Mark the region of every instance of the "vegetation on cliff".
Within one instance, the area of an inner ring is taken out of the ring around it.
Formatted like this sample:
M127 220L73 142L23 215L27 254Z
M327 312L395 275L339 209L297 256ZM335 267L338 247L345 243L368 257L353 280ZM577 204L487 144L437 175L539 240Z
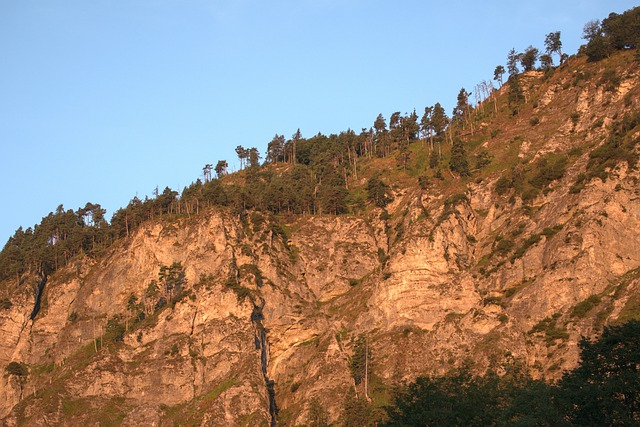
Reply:
M18 282L24 273L49 274L79 253L95 256L119 239L129 235L144 222L164 215L191 216L210 206L229 207L238 213L255 210L277 214L333 214L356 213L365 209L368 201L379 207L389 197L381 194L381 185L407 186L418 179L422 185L445 179L444 168L456 173L454 180L474 175L480 180L484 174L479 172L491 163L492 155L478 146L490 136L500 131L504 117L503 108L498 109L504 98L490 82L482 81L471 93L461 88L450 119L439 103L425 108L421 118L415 110L410 113L393 112L388 123L381 113L370 128L356 132L350 129L337 134L303 137L299 130L289 139L277 134L268 144L264 164L260 165L260 154L256 148L236 147L243 171L227 176L227 162L221 159L215 166L216 178L211 178L212 164L203 168L204 182L199 179L179 193L167 187L161 193L156 189L152 198L133 198L127 206L116 211L109 223L104 216L106 211L98 204L89 203L75 211L60 206L32 228L19 228L0 252L0 279L15 278ZM580 51L591 61L603 60L616 51L634 49L640 37L638 22L640 6L620 15L612 14L601 22L594 20L585 26L584 37L588 42ZM540 59L540 68L550 79L555 72L568 72L567 68L555 70L552 66L554 53L559 56L561 64L566 62L559 32L551 32L545 39L545 55L530 45L524 52L510 51L507 60L508 76L507 106L515 114L532 101L523 89L524 74L520 74L519 63L525 72L533 71ZM633 153L638 140L629 136L638 125L638 113L618 120L607 143L591 151L586 173L576 181L575 192L594 176L606 179L606 171L622 160L635 166L637 155ZM525 201L533 198L551 182L561 177L567 164L567 157L540 158L534 168L512 163L512 172L503 176L496 189L515 188ZM603 76L613 88L620 84L620 76L609 67ZM501 84L504 67L498 65L494 73L495 80ZM531 119L531 126L537 126L541 119L534 115ZM486 121L492 121L492 129L486 129ZM433 191L447 191L441 185ZM475 107L470 100L472 93L476 101ZM475 164L468 157L474 152Z
M444 425L497 426L520 426L524 425L551 426L615 425L624 426L638 425L640 419L640 321L632 321L624 325L605 328L600 338L594 341L584 339L580 342L581 361L574 370L565 372L561 380L555 383L532 379L520 366L508 366L505 374L501 376L491 373L481 376L474 376L464 368L440 377L422 377L410 384L399 388L394 395L393 404L386 409L388 419L382 425L391 426Z
M637 408L622 414L620 402L636 402L638 393L628 382L637 380L637 351L624 354L636 362L636 372L626 366L624 383L616 383L612 371L601 372L602 364L617 370L617 349L635 348L640 311L635 290L637 258L626 250L634 244L633 224L640 134L638 61L627 25L616 25L638 14L638 8L606 19L578 55L564 55L559 31L547 34L543 56L535 47L509 52L506 67L510 75L502 88L503 65L493 74L501 89L483 80L471 93L461 88L450 119L439 102L418 112L378 115L370 129L309 137L277 135L269 142L263 165L257 148L236 147L242 170L228 175L226 160L204 166L203 177L180 192L167 188L142 201L136 197L107 222L102 206L91 203L75 211L59 207L31 229L19 229L0 252L1 312L13 314L31 303L28 286L36 275L51 276L42 297L43 309L32 316L49 322L60 286L75 294L54 309L70 313L63 316L66 351L48 350L41 356L69 364L49 368L12 361L6 377L16 384L33 386L33 396L18 413L41 398L41 386L67 387L61 399L75 399L67 382L74 357L111 367L111 352L122 354L130 374L158 355L193 370L188 388L194 399L162 408L164 418L179 423L203 423L205 407L236 386L259 389L264 381L278 397L278 421L285 425L307 419L314 426L337 420L344 425L372 424L383 419L386 405L389 425L439 424L531 425L624 423L638 414ZM632 324L606 329L599 341L582 341L582 362L576 370L562 373L578 361L564 358L583 332L595 337L605 325L631 320ZM252 362L233 365L243 354L260 349L264 377L245 382ZM603 241L626 233L630 242L602 255ZM596 284L575 273L586 266L599 275L599 262L606 264ZM611 49L599 57L589 55L590 44L603 39ZM211 381L215 356L221 366L234 366ZM396 379L446 371L403 385ZM114 306L105 309L99 294L114 283L107 297ZM594 383L615 397L606 406ZM227 334L212 346L206 332ZM267 344L267 333L276 331L275 350ZM268 359L277 357L275 370L266 376ZM327 402L325 387L340 391ZM596 357L596 351L612 355L615 361ZM541 380L547 375L561 380L555 384ZM613 382L598 383L593 372ZM204 323L222 316L219 324ZM542 289L551 296L535 296ZM126 259L127 267L114 266Z

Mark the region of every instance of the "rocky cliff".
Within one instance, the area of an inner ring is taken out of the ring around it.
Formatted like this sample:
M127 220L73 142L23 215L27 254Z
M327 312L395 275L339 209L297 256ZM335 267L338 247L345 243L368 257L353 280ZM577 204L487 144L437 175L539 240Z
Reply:
M6 425L271 425L297 425L306 423L311 401L315 398L335 422L341 413L345 396L354 391L380 404L387 400L389 387L420 375L439 373L467 363L478 372L521 364L538 377L554 378L577 363L579 338L598 334L604 325L640 317L640 177L635 165L621 161L604 169L606 175L585 179L593 165L593 151L605 145L623 118L638 111L638 65L629 54L620 56L592 65L577 57L551 75L533 72L522 77L527 102L516 117L510 117L505 86L497 95L501 114L486 114L466 140L476 153L486 149L493 158L491 165L466 180L453 175L419 186L408 179L393 185L394 201L384 209L372 208L353 215L276 218L255 211L239 215L217 207L191 217L155 220L146 224L98 258L79 257L46 280L37 314L32 318L36 277L5 284L11 303L0 312L0 367L17 361L28 369L21 375L7 373L0 380L0 414ZM149 284L160 279L162 268L179 263L185 276L179 288L160 305L149 294ZM365 336L372 370L366 386L355 384L348 364L359 336ZM518 172L532 183L561 157L564 169L530 191L518 190ZM638 142L640 127L625 127L623 137ZM606 69L615 70L616 82L607 81ZM428 145L416 145L415 150L428 150Z

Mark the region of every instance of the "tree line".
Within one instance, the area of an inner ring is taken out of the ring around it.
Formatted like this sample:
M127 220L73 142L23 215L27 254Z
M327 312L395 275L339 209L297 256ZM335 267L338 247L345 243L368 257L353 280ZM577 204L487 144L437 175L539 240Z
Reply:
M305 139L299 129L289 138L277 134L268 142L264 162L257 148L235 147L242 170L231 179L225 179L228 173L228 162L220 159L215 166L208 164L203 168L203 180L198 179L180 193L168 187L160 193L156 188L152 198L133 198L126 207L117 210L109 223L100 205L91 203L75 211L64 209L62 205L32 228L18 229L0 253L0 279L14 278L18 283L25 273L49 274L79 253L94 256L120 238L128 236L144 222L165 215L190 216L212 206L229 207L240 214L252 209L279 214L340 214L361 209L369 202L382 207L390 197L389 187L378 177L361 191L352 191L360 177L361 162L375 158L395 157L397 167L405 171L412 167L412 144L419 141L428 151L428 163L436 178L442 178L442 143L450 143L449 170L461 176L469 176L472 170L461 136L474 132L474 118L484 107L484 100L492 99L497 111L493 84L484 81L474 89L477 103L475 109L469 99L472 93L462 88L458 94L456 104L450 117L439 102L425 108L420 116L415 109L409 113L394 112L387 119L380 113L369 127L357 132L351 129L335 134L325 135L321 133ZM585 38L589 42L580 49L593 61L617 49L636 48L640 32L638 27L640 7L620 15L612 14L601 22L594 20L585 26ZM534 69L539 58L543 69L553 66L553 55L557 55L561 64L565 59L559 32L550 32L545 39L545 54L539 55L539 50L531 46L521 53L512 50L508 53L506 68L499 66L494 70L494 78L501 87L503 75L508 71L510 84L508 99L515 115L524 96L518 80L519 66L525 71ZM476 169L491 161L487 152L476 159Z
M640 41L640 7L635 7L621 14L613 13L603 20L593 20L584 25L582 38L588 42L581 46L578 53L587 56L587 60L591 62L598 61L610 56L615 51L631 49L636 49ZM493 79L502 87L503 77L507 72L509 85L508 98L509 104L514 114L518 113L518 105L525 100L518 76L521 71L526 72L538 69L547 72L553 69L554 62L553 58L554 54L558 56L559 64L562 65L569 56L562 51L561 33L559 31L546 34L544 42L544 52L531 45L522 52L517 52L515 48L509 51L507 56L506 69L502 64L495 67ZM535 68L539 61L540 67ZM640 54L636 57L640 61Z
M633 320L625 324L606 327L600 337L593 341L583 338L580 342L580 362L575 369L566 371L557 382L532 378L523 364L515 361L503 367L501 376L492 370L481 376L471 374L470 366L463 366L441 376L421 377L410 383L393 386L391 401L381 410L363 397L347 396L340 420L343 426L374 426L379 425L391 427L424 426L568 426L640 426L640 321ZM311 412L310 416L323 412L321 408ZM325 422L316 425L329 425Z
M38 224L25 230L21 227L9 239L0 255L0 278L5 279L13 277L19 285L21 276L26 273L33 273L41 275L49 274L68 262L76 255L82 252L89 254L94 254L106 245L112 238L109 225L105 217L106 211L98 204L88 203L83 207L76 210L65 210L63 206L59 205L55 212L51 212Z
M598 61L607 57L617 50L636 49L640 41L640 6L624 12L623 14L612 13L606 18L601 21L597 20L590 21L584 26L583 37L588 43L580 48L580 52L586 54L589 61Z

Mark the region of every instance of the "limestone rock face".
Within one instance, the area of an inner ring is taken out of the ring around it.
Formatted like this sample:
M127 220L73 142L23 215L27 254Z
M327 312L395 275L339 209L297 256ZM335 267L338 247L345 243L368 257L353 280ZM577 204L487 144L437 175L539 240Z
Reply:
M515 213L491 207L483 219L476 214L488 205L485 187L479 186L446 213L439 199L417 194L406 195L402 237L389 245L383 221L346 217L309 217L298 219L287 242L263 230L255 230L229 215L218 211L190 223L148 224L99 262L81 261L52 277L45 288L47 302L33 321L29 317L32 301L25 292L0 319L2 363L18 360L30 365L32 374L20 381L6 375L2 380L2 414L8 425L61 420L91 421L96 413L120 418L124 425L159 425L177 415L205 425L270 422L268 380L275 383L276 404L292 423L304 422L309 398L321 398L333 417L339 416L341 399L324 399L325 395L344 396L352 385L348 365L353 337L367 332L376 360L376 374L388 382L441 371L472 355L488 367L510 356L523 360L536 372L553 375L546 367L556 364L569 368L577 361L576 343L581 335L595 332L595 320L570 318L571 309L591 295L601 294L603 309L616 279L639 266L640 202L631 176L591 185L578 197L547 197L540 201L540 222L527 222L524 233L537 233L556 224L564 224L555 234L543 236L513 263L508 261L486 277L470 267L492 248L467 237L473 235L488 241ZM114 316L127 317L127 300L132 294L144 302L146 286L157 277L159 266L181 261L185 271L190 295L143 321L127 325L122 344L106 344L100 340ZM561 312L567 335L565 345L528 332L540 321ZM224 283L232 273L249 292L242 298ZM618 292L628 300L637 292L637 281ZM624 301L611 299L613 317L624 308ZM419 217L424 205L434 208L436 215ZM260 327L265 329L266 343L260 343ZM74 411L73 407L88 407L93 411ZM268 347L263 365L262 346Z
M477 373L519 362L538 377L556 378L577 364L579 338L598 334L603 326L637 317L640 304L640 173L623 162L608 171L608 179L591 179L579 193L570 190L589 162L589 150L574 150L566 173L526 203L514 192L499 195L495 189L499 174L465 181L450 176L442 194L429 187L394 188L394 201L384 210L373 208L360 215L300 216L286 222L286 232L279 232L272 219L259 213L242 216L214 208L191 218L151 220L96 259L78 258L47 279L39 312L32 320L34 276L12 284L11 307L0 310L0 368L14 361L23 363L29 374L20 377L4 371L0 379L0 418L7 426L86 425L247 425L305 425L311 400L316 398L334 423L339 417L347 394L365 392L362 385L355 386L349 365L358 337L365 337L371 356L371 394L384 393L384 388L421 375L441 373L471 360ZM588 114L599 104L598 114L605 118L631 111L624 97L637 90L638 72L631 70L616 91L559 80L543 85L541 73L526 75L527 96L537 99L536 111L548 133L532 132L528 120L519 120L482 144L499 160L509 155L525 163L581 147L595 148L607 137L607 120L594 124ZM177 263L183 268L186 282L177 290L155 289L162 268ZM566 111L579 114L569 120Z

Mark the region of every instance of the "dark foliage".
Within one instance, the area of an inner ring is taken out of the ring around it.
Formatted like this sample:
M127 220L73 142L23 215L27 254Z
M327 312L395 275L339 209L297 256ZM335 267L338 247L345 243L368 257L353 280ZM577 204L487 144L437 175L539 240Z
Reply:
M105 331L105 339L109 341L118 342L122 342L124 339L125 330L125 326L121 322L120 316L114 316L108 320Z
M470 170L464 145L460 139L456 139L453 143L451 150L451 156L450 160L449 165L450 170L456 172L462 176L470 176Z
M566 170L567 158L563 156L553 158L551 157L543 157L537 162L535 174L529 181L536 189L542 189L546 187L555 180L561 179Z
M585 26L583 37L589 42L582 48L582 52L587 55L589 61L598 61L607 57L616 50L631 49L637 48L640 41L640 7L636 7L621 14L612 13L600 23L596 21L592 21Z
M5 370L8 375L11 375L19 377L23 377L27 376L28 372L28 371L27 367L23 364L18 362L12 361L7 366Z
M367 374L368 364L370 362L371 352L367 344L367 340L366 335L360 334L355 342L352 356L349 359L349 369L356 385L360 384L364 379Z
M589 161L586 168L586 172L578 176L575 183L570 190L573 193L579 193L589 181L597 177L605 182L613 169L620 163L625 162L630 169L636 169L639 158L635 148L640 143L640 139L634 136L635 131L640 125L640 112L636 112L625 114L622 120L614 123L612 132L606 141L589 154Z
M640 321L633 321L624 325L605 328L601 338L592 342L584 338L580 343L581 361L575 370L567 372L559 383L553 384L533 379L514 366L502 378L490 373L484 376L473 376L464 368L445 376L431 378L423 377L397 391L393 399L393 405L386 408L388 419L385 426L461 425L472 426L634 426L640 425ZM550 329L548 325L542 324L540 331ZM553 327L555 319L548 319Z
M378 176L373 176L367 183L367 190L369 199L374 202L375 206L383 208L389 203L393 200L389 186L382 181Z
M592 342L586 339L580 341L581 361L578 367L565 375L559 385L562 392L563 407L567 417L573 425L601 425L636 426L640 424L640 321L632 321L624 325L606 328L599 339Z
M344 409L341 415L339 425L345 427L369 427L378 426L379 413L377 415L371 404L370 404L364 399L358 399L351 393L345 398Z
M495 185L495 190L498 195L503 195L512 187L512 183L510 179L504 176L501 176L497 181Z

